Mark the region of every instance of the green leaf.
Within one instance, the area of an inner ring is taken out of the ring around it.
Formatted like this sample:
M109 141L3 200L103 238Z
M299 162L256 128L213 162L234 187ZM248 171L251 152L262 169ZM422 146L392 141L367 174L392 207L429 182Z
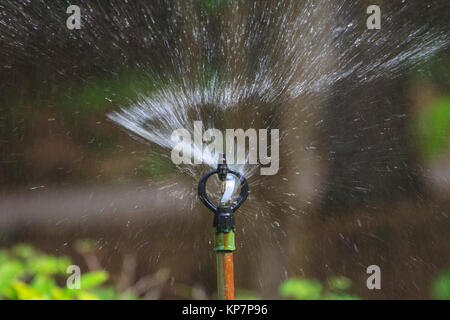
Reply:
M100 270L102 271L95 271L83 274L80 278L81 284L81 289L84 290L88 290L104 283L104 282L108 280L108 274L106 271Z
M73 290L68 289L64 289L57 287L53 287L51 293L53 299L56 300L70 300L74 299L75 295L73 291Z
M72 263L68 257L56 257L42 254L27 260L27 271L31 274L57 275L55 274L65 275L67 268Z
M57 262L56 260L57 268L57 273L62 275L66 275L67 273L67 269L71 264L72 266L72 262L70 258L65 256L60 256L62 257L57 257Z
M333 277L328 280L328 286L330 290L337 291L345 291L350 289L352 285L352 281L348 278L343 276L338 276L340 277Z
M254 291L240 289L236 292L236 296L235 299L238 300L259 300L262 298L260 297L259 297L257 293L253 292Z
M37 274L34 278L30 284L31 287L39 292L47 298L50 299L52 296L52 292L53 288L57 286L55 280L45 275L41 275Z
M288 298L293 298L301 300L313 300L321 298L322 291L322 287L321 283L315 280L304 279L300 278L291 278L282 283L279 289L281 296Z
M339 294L333 293L329 294L326 294L324 297L325 300L359 300L361 299L357 296L349 294L343 293Z
M85 291L81 291L77 293L77 296L79 300L99 300L101 299L97 296L89 292Z
M21 281L14 281L12 285L13 289L15 290L17 294L17 298L21 300L39 300L47 298L41 293L27 284Z
M0 266L0 297L5 295L5 290L13 283L15 279L19 278L23 273L24 269L21 263L17 261L11 261Z
M10 259L11 261L11 258L7 251L5 250L0 250L0 265L1 265L9 261Z
M450 300L450 272L446 272L438 276L434 281L432 289L432 295L434 299L449 300Z
M100 288L95 288L90 290L90 292L98 297L103 300L113 300L117 299L118 296L116 291L115 291L114 287L98 287Z
M119 300L140 300L140 298L134 294L130 292L126 292L119 294L117 298Z
M13 247L12 252L19 257L23 259L27 259L32 257L36 255L36 251L33 248L33 247L27 244L18 244Z
M442 96L434 101L424 113L420 115L420 117L413 128L418 138L425 156L431 158L437 155L441 152L447 150L450 140L450 96Z

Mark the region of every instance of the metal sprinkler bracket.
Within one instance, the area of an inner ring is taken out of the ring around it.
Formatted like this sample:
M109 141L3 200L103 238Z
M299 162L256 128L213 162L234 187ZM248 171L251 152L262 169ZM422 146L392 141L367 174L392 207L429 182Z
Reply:
M214 226L214 248L217 258L217 268L218 298L224 300L234 300L233 260L233 252L235 249L235 240L234 236L235 228L235 222L234 213L242 204L246 199L248 195L248 183L244 176L237 172L230 170L227 165L225 155L221 153L217 169L209 172L200 179L198 186L198 195L203 204L214 213L213 228ZM218 207L207 197L206 184L209 178L216 173L223 184L223 192L225 192L227 176L230 174L238 178L241 186L240 194L236 202L232 205L226 205L222 202Z

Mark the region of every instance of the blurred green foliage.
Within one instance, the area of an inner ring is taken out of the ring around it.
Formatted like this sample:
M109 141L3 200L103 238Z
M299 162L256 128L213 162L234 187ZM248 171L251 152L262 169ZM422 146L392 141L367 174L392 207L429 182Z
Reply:
M89 272L80 275L80 289L69 289L66 285L66 280L71 274L67 273L67 269L72 263L70 258L64 256L58 257L45 254L36 250L29 245L23 244L19 244L8 250L4 249L0 250L0 299L19 299L23 300L38 299L50 299L63 300L76 299L85 300L108 299L132 299L137 298L129 294L125 295L117 293L113 287L104 285L109 278L109 274L103 270Z
M231 1L229 0L198 0L198 4L199 3L201 8L206 11L206 13L210 14L214 14L218 10L229 3Z
M330 278L325 285L318 281L313 279L297 278L289 278L279 286L279 293L281 297L302 300L356 300L361 299L357 296L351 294L347 291L351 289L352 283L350 279L342 276Z
M143 164L143 170L145 175L155 180L159 180L163 179L172 174L176 172L176 167L171 160L170 156L166 156L164 153L150 152L146 157Z
M436 277L433 283L432 288L432 298L435 299L446 300L450 300L450 271L449 271L442 273Z
M42 299L68 300L72 299L91 300L139 299L130 292L120 293L112 285L106 285L109 278L109 273L103 270L88 272L80 275L80 289L69 289L66 285L67 278L73 273L67 273L68 268L72 263L71 258L64 256L54 256L43 253L26 244L19 244L9 249L0 249L0 299L19 299L23 300ZM349 278L342 276L329 278L324 284L315 279L297 278L290 278L279 285L279 294L282 298L302 300L357 300L361 297L351 293L352 282ZM439 274L433 281L430 296L434 299L450 300L450 271ZM235 300L262 299L256 292L245 290L237 290ZM77 251L92 252L92 243L85 241L77 243Z
M253 291L249 290L242 289L238 289L237 291L236 289L235 300L260 300L261 298L258 294Z
M279 293L281 297L286 298L302 300L357 300L361 298L348 292L352 286L352 281L346 277L340 276L329 278L325 285L318 281L313 279L299 278L289 278L279 286ZM431 299L450 300L450 271L439 274L433 281L431 291Z
M118 106L124 105L129 101L137 98L138 94L146 95L153 91L160 85L160 81L155 78L150 74L146 74L129 71L118 75L110 76L97 77L78 83L69 83L58 89L58 94L54 100L59 102L63 108L69 111L76 111L86 115L98 112L107 112Z
M426 158L432 158L447 150L450 140L450 96L442 96L432 102L429 107L420 117L413 128L418 138L423 153Z

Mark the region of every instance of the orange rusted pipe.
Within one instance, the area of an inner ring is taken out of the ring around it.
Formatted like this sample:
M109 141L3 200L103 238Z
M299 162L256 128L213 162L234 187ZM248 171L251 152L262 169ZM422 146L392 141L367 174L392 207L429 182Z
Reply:
M217 273L218 295L219 300L234 300L234 276L233 255L233 251L216 251L217 263Z
M216 252L217 268L218 299L223 300L234 300L234 275L233 256L233 252L235 249L235 241L234 237L235 233L235 229L222 229L216 228L214 231L214 248Z

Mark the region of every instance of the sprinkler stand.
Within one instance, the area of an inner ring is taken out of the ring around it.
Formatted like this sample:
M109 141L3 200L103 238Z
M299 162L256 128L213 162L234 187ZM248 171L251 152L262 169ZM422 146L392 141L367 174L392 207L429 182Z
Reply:
M218 169L208 172L200 181L198 187L199 198L205 205L209 209L214 213L213 227L214 237L214 249L216 252L218 299L223 300L234 300L234 276L233 253L235 249L235 222L234 213L246 199L248 195L248 184L246 180L241 174L228 169L224 155L222 155L222 159L218 166ZM236 203L230 206L223 205L217 206L208 199L206 192L206 183L209 177L214 174L218 174L220 180L224 182L228 174L233 175L239 179L241 186L241 191Z

